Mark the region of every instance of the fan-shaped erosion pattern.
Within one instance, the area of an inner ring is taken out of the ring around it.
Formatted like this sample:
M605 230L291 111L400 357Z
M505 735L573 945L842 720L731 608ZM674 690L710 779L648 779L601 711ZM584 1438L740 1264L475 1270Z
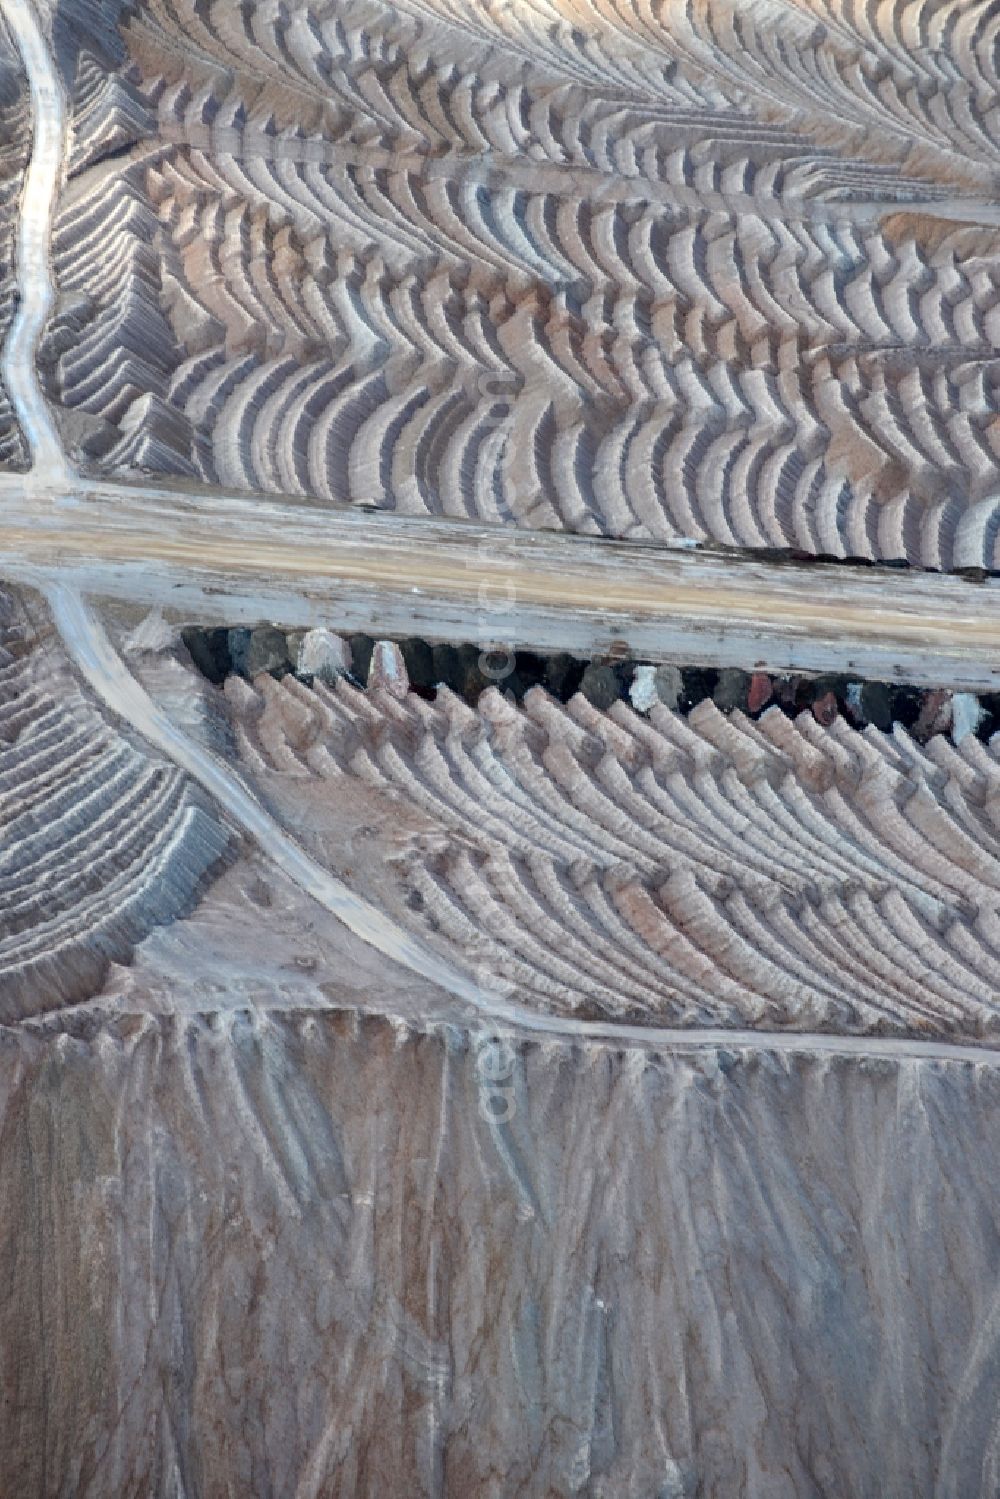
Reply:
M995 806L1000 777L997 738L987 748L970 736L957 747L941 736L920 747L898 725L892 735L820 723L806 711L793 722L774 707L757 722L703 702L685 719L658 703L645 715L620 702L604 713L578 694L563 707L536 686L519 709L490 688L473 709L442 687L433 703L377 683L365 694L341 675L330 687L260 674L252 685L233 675L225 682L240 761L265 798L323 859L350 866L354 887L370 891L400 922L528 1010L647 1026L755 1026L761 1029L973 1038L995 1036L1000 1019L1000 990L996 987L1000 861Z
M87 465L439 515L613 536L912 561L931 568L997 565L998 163L995 51L988 8L912 2L865 8L815 3L549 8L425 4L250 7L151 0L120 8L60 0L53 26L72 111L68 177L54 226L53 261L61 296L41 356L73 452Z

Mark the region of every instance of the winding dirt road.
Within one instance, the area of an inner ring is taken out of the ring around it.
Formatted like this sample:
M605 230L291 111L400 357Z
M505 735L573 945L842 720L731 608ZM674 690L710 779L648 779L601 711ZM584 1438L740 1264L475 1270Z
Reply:
M37 347L54 299L49 250L51 219L61 180L65 146L66 106L61 80L31 0L4 0L3 11L20 50L29 84L33 124L32 147L22 195L16 252L19 302L2 358L4 379L32 457L31 485L56 492L65 491L73 479L64 448L41 388L36 365Z

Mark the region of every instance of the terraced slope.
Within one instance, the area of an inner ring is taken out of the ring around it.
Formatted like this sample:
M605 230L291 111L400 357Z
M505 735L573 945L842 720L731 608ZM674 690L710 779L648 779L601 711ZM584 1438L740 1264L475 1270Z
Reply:
M173 767L160 763L108 725L81 694L53 648L33 649L12 600L0 597L0 1023L91 998L99 992L110 961L127 961L135 945L153 928L189 911L209 878L226 856L229 834Z
M982 1036L1000 1023L1000 992L993 980L1000 943L1000 827L995 816L1000 765L996 750L967 737L958 749L941 736L921 748L899 729L891 736L769 711L757 722L703 702L686 720L658 703L648 718L619 703L606 715L578 696L562 707L537 687L527 694L522 712L490 689L474 710L443 688L433 703L384 683L363 692L341 679L335 689L260 676L253 686L233 676L227 682L243 763L301 835L350 863L353 879L381 891L395 917L528 1008L562 1014L664 1025L752 1025L758 1028Z
M269 492L305 493L404 511L665 541L676 538L844 556L902 558L933 568L998 560L996 347L1000 336L996 193L1000 138L992 12L941 0L862 8L818 1L745 5L505 8L477 3L252 7L150 0L127 10L120 40L74 61L74 165L56 229L55 266L64 297L46 349L52 396L75 417L71 434L91 461Z

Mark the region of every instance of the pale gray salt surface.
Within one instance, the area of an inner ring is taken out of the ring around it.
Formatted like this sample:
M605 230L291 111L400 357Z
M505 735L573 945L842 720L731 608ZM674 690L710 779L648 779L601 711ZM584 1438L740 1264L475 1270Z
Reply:
M504 1066L505 1123L488 1122L482 1053L458 1027L420 1034L387 1020L327 1013L86 1018L0 1037L0 1241L7 1293L0 1304L0 1358L9 1401L0 1458L3 1494L395 1496L779 1499L993 1495L996 1491L999 1075L993 1066L832 1059L713 1047L682 1057L555 1041L514 1042Z
M555 1035L513 1045L508 1072L487 1088L482 1051L462 1029L422 1029L328 1008L355 999L327 983L323 1012L173 1015L193 1003L183 941L173 929L145 941L130 974L160 965L162 1015L78 1013L0 1033L0 1231L7 1296L0 1304L6 1435L0 1446L0 1494L310 1495L611 1496L987 1495L995 1493L996 1074L990 1062L863 1058L864 1037L847 1060L799 1038L780 1055L765 1041L714 1040L680 1055ZM208 758L219 725L192 700L190 718L175 732L92 651L88 660L108 707L145 726L218 788L234 786ZM114 466L152 457L168 471L178 415L149 390L124 414ZM279 850L304 888L317 873L245 795L243 822ZM63 373L87 375L120 337L116 315L103 317ZM269 935L252 879L233 893L232 930ZM38 465L60 477L60 452L21 389ZM979 560L993 502L986 499L951 560ZM263 1001L293 948L286 921L261 979ZM371 915L327 881L326 899L371 926ZM83 239L67 216L61 249L67 267ZM379 662L386 685L406 688L394 657Z
M155 928L136 948L128 963L112 964L99 998L102 1011L182 1013L243 1009L279 1010L329 1007L331 1001L417 1021L418 1017L448 1016L449 1008L441 993L360 940L250 849L214 881L188 919Z

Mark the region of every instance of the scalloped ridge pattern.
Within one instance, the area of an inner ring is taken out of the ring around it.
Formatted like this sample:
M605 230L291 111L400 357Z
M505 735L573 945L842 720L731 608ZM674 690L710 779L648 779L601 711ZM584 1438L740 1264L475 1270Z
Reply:
M997 248L1000 127L994 10L929 0L865 7L823 3L509 7L464 3L233 5L155 0L129 9L120 36L82 39L64 62L74 101L71 173L57 216L53 260L62 295L42 353L52 396L69 412L81 455L113 472L139 468L263 492L306 494L399 510L639 539L682 540L912 562L932 568L998 564L997 394L1000 288Z

